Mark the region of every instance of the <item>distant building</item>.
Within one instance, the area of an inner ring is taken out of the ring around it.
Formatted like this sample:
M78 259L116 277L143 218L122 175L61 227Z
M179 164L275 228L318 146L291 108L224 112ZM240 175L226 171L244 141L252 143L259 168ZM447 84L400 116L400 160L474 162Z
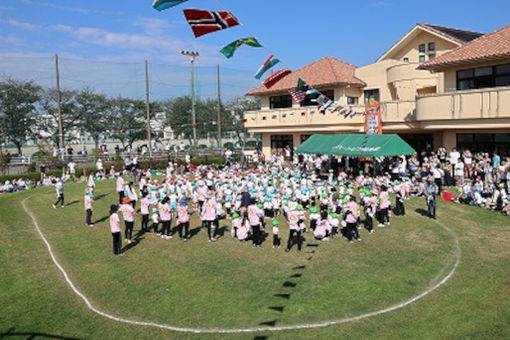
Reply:
M260 97L262 104L261 110L247 112L244 117L246 128L253 133L261 133L263 150L267 157L273 152L282 150L286 146L297 147L311 135L317 133L364 133L364 116L358 115L347 119L339 115L328 112L324 115L318 112L316 103L308 98L300 105L293 100L288 91L296 86L299 77L344 107L350 107L358 113L364 112L364 105L371 98L381 101L383 109L383 132L388 133L397 133L415 148L422 151L428 144L436 148L441 146L462 148L468 147L476 151L510 150L510 25L487 35L481 33L427 24L417 24L373 63L362 67L357 67L332 57L326 57L294 72L287 76L269 90L262 86L251 91L247 95Z

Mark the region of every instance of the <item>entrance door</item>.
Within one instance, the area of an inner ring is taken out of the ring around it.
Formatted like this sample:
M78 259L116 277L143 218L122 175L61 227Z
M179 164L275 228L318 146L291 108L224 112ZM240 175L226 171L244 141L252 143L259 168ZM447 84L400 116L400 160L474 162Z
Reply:
M271 151L272 153L281 154L285 154L285 148L288 146L290 149L292 153L294 149L293 140L293 135L272 135L271 138Z

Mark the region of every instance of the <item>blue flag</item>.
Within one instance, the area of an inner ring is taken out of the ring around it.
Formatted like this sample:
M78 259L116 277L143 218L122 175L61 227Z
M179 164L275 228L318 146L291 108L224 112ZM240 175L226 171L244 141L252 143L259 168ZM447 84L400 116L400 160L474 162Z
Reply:
M273 55L271 55L258 70L254 77L260 80L263 74L280 62L278 58L277 58Z
M188 1L186 0L154 0L153 4L153 8L159 11L163 11L164 10L178 5L182 3Z

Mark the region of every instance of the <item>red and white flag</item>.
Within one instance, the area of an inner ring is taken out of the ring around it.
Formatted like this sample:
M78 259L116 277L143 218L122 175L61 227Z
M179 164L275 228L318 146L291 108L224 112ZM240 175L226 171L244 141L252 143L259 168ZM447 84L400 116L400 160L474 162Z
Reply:
M223 11L213 11L190 9L186 9L184 12L185 17L192 29L196 38L217 31L229 28L240 24L238 20L231 12Z

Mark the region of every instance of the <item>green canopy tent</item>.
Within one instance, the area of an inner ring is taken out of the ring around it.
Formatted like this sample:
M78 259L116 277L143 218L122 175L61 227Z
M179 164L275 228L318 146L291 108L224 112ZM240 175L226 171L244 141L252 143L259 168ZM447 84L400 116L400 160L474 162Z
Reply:
M302 154L318 154L339 155L349 157L368 157L366 158L396 156L416 154L416 151L410 146L399 136L395 134L375 135L349 134L317 134L312 136L297 148L296 152Z

